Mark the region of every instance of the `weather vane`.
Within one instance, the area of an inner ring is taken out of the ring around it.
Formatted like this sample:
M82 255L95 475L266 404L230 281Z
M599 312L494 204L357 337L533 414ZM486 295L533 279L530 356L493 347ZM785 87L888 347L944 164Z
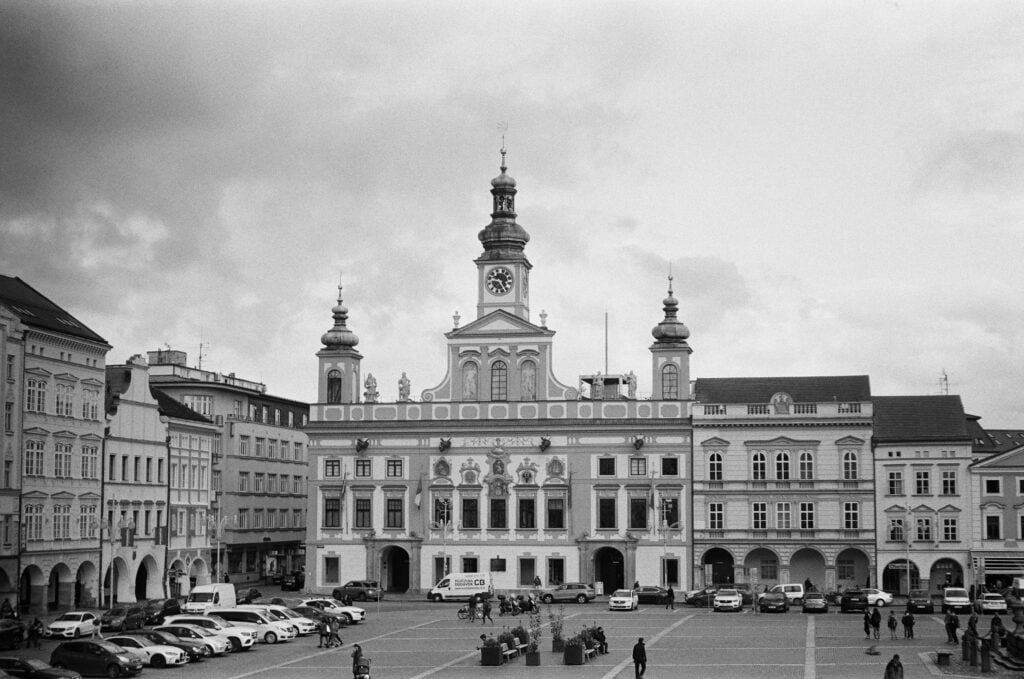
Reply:
M497 129L501 132L502 138L502 143L500 152L502 156L502 165L504 169L505 163L505 157L506 153L505 142L505 133L508 129L508 125L507 121L499 121L497 124Z

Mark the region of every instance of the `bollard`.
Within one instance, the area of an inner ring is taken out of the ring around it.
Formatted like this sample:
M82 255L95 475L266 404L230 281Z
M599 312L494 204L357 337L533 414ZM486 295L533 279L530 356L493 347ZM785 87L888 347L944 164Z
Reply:
M981 651L980 649L981 663L981 672L992 672L991 651L990 640L982 640Z
M965 638L965 642L969 643L969 661L971 667L978 667L978 650L976 638L972 635L969 640Z
M970 656L970 646L969 641L966 635L965 635L961 642L962 650L962 660L965 662L969 662Z

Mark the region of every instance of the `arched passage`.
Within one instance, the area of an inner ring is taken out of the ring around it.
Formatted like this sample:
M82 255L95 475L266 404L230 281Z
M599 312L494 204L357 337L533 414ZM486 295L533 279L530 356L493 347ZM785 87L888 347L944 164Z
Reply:
M907 573L907 559L893 559L883 570L882 577L881 589L896 594L907 595L908 591ZM909 589L920 588L920 576L917 565L911 560L909 575Z
M112 583L110 580L110 569L108 569L108 577L105 584L113 594L114 602L129 602L133 600L133 596L134 582L130 580L130 570L128 565L122 557L115 557L112 562L113 578Z
M74 602L73 604L76 609L83 608L90 608L98 606L96 598L96 587L97 569L95 564L91 561L85 561L79 567L75 576L74 589Z
M744 559L744 567L751 577L751 581L759 587L770 587L778 583L779 560L777 554L771 550L763 547L752 550ZM756 582L753 577L756 572Z
M704 583L708 586L715 584L729 584L734 582L734 558L730 552L722 548L712 548L705 553L702 559L705 572L710 564L712 573L711 581Z
M871 565L868 557L861 549L849 548L838 553L836 560L836 580L835 587L839 592L848 589L853 589L859 586L868 586Z
M825 580L825 560L821 553L816 550L808 548L802 548L793 553L790 559L790 582L797 583L803 583L809 580L817 589L823 589Z
M593 561L595 580L603 583L605 594L610 594L615 590L625 587L624 555L618 549L611 547L602 547L595 552Z
M964 582L962 566L952 558L943 558L937 560L932 566L929 580L933 585L932 589L940 589L946 586L955 586L962 587Z
M150 598L159 598L163 596L163 590L161 578L161 570L154 558L150 555L146 555L142 560L135 575L134 586L134 596L136 601L143 601Z
M35 565L30 565L23 570L20 578L19 589L20 599L19 606L22 613L35 612L41 612L45 606L46 584L46 579L41 569Z
M72 608L74 596L74 581L70 570L65 563L56 564L51 570L46 595L46 605L48 610L55 610L61 608Z
M389 592L404 592L408 590L410 581L410 554L401 547L392 545L382 550L380 558L380 586Z

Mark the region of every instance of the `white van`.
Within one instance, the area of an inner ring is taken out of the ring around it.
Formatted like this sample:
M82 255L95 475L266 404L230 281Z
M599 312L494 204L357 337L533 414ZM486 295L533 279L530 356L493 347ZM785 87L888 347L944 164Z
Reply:
M450 573L434 586L428 593L428 600L436 601L455 600L459 599L468 600L471 595L482 592L493 593L493 581L490 573Z
M267 644L273 644L281 640L286 641L298 637L298 629L290 623L280 621L266 611L255 608L236 608L214 608L207 611L207 615L220 617L232 623L249 625L256 628L260 640Z
M211 608L228 608L236 606L236 591L233 585L226 583L199 585L191 589L182 611L189 613L204 613Z

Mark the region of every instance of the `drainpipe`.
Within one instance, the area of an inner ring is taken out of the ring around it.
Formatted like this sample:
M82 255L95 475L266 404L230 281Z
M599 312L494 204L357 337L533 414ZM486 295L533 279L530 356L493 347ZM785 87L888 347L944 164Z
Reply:
M171 438L168 426L168 432L165 438L165 442L166 462L165 467L168 474L166 486L166 510L165 523L169 526L169 521L171 509L171 486L170 482ZM163 582L164 598L169 598L169 582L170 578L169 567L169 550L170 552L169 539L170 535L168 530L161 541L164 547L163 571L164 573ZM159 525L156 526L157 536L162 535L162 529ZM160 417L162 423L168 424L168 419L165 415Z
M98 510L97 523L98 543L99 547L97 600L99 607L103 609L103 583L104 579L103 564L103 533L106 492L106 479L107 475L106 464L107 460L106 445L110 430L109 424L104 427L104 433L101 441L100 464L100 493L101 501ZM113 571L110 578L113 589ZM111 525L108 530L114 530Z

